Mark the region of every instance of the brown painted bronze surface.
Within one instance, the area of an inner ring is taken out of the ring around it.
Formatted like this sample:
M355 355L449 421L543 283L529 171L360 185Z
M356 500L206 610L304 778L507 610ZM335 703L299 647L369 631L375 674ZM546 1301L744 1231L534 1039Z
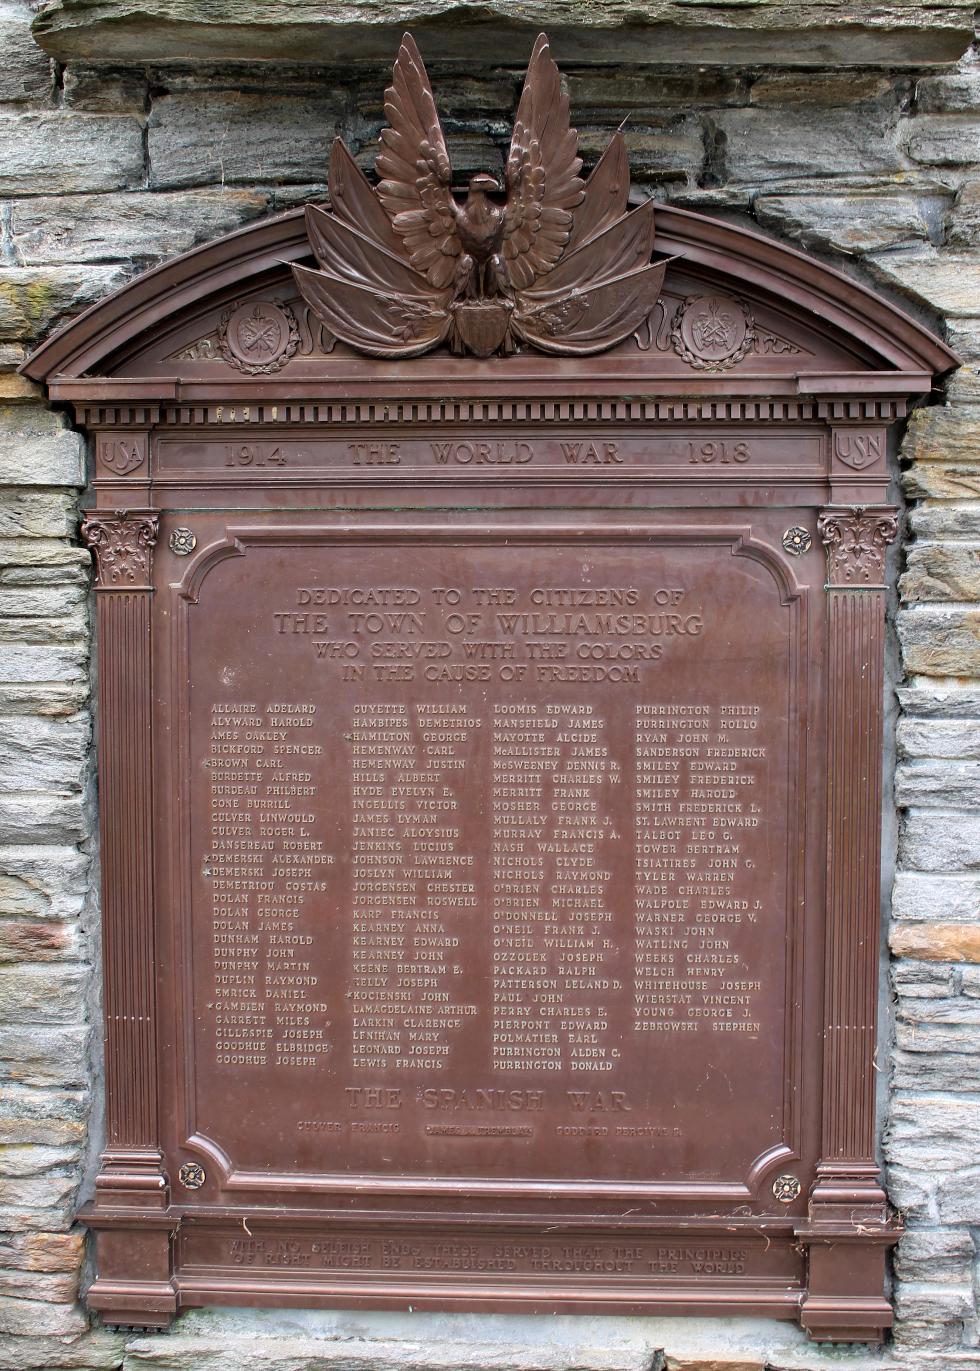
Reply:
M897 529L888 501L887 431L951 355L910 320L802 255L698 217L658 208L658 246L672 254L658 298L598 357L544 355L509 315L514 351L450 342L444 317L420 357L391 363L341 335L291 275L312 252L299 215L253 227L143 277L45 345L27 365L92 433L95 481L83 533L95 553L99 630L108 1143L87 1221L97 1235L97 1275L87 1298L111 1322L161 1326L182 1306L240 1304L757 1314L799 1319L815 1338L876 1341L890 1323L884 1256L898 1233L875 1166L874 1077L885 552ZM575 245L624 220L616 142L581 190L565 104L556 102L564 193L532 285L502 239L462 272L419 259L396 209L406 110L427 111L431 174L444 178L425 73L408 43L398 58L380 198L337 148L330 210L309 215L321 283L381 269L416 274L451 309L500 307L561 273ZM541 94L555 79L545 45L536 47L515 134L516 159L535 159ZM611 261L594 249L593 282Z
M328 334L362 353L378 357L416 357L447 341L452 351L484 357L513 351L522 343L549 354L584 355L605 351L631 335L651 313L663 282L666 263L651 264L654 234L652 201L627 213L629 174L624 136L617 132L586 183L581 179L576 134L569 121L569 103L544 34L535 43L517 115L502 185L486 172L471 177L466 198L461 203L452 191L452 168L425 67L412 37L404 36L384 105L391 126L383 130L376 169L382 179L375 192L339 138L332 147L329 181L331 213L310 205L306 225L320 270L292 267L298 291ZM716 318L708 352L724 347L726 325Z

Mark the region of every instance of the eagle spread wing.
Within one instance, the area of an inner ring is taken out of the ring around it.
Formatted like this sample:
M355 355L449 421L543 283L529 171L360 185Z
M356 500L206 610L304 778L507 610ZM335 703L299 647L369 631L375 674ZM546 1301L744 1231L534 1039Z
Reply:
M385 112L390 124L381 133L381 148L375 165L382 179L376 190L407 250L413 267L438 289L446 288L455 278L455 260L462 249L455 223L456 206L451 193L451 165L425 67L412 36L404 36L393 71L393 80L385 95Z
M542 33L535 43L517 112L505 174L507 197L503 252L512 285L518 290L527 289L559 260L572 232L573 210L582 202L585 185L578 174L583 164L577 153L577 132L570 127L568 96L562 92L559 72L551 56L547 38Z

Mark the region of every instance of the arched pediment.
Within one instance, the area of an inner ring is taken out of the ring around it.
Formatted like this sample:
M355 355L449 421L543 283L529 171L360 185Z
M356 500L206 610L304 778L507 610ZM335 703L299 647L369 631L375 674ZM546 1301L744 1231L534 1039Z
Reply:
M345 387L371 394L397 376L401 387L413 383L445 393L489 383L516 391L559 383L566 393L583 384L607 394L636 387L687 393L797 393L847 389L909 394L929 387L931 376L955 365L955 354L915 320L851 279L809 257L756 234L683 210L657 207L655 258L670 257L660 298L645 322L626 340L597 356L556 358L527 350L502 358L453 357L445 346L423 357L394 361L358 355L321 329L295 287L291 265L314 264L303 212L299 210L241 229L149 271L80 316L40 346L22 367L27 376L52 384L99 380L131 397L179 398L183 390L240 393L244 389ZM276 325L272 351L260 349L253 364L227 328L240 329ZM730 343L699 354L697 316L708 309L719 315L717 326Z

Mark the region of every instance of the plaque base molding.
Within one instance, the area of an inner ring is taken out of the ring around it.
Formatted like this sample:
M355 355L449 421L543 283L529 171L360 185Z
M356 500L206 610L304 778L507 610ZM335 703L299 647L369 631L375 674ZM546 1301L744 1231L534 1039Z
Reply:
M90 1206L78 1215L95 1236L98 1275L85 1298L108 1326L163 1332L180 1311L212 1307L343 1309L504 1314L757 1318L796 1322L815 1342L881 1343L894 1318L883 1294L886 1254L902 1231L894 1222L872 1215L820 1215L759 1242L757 1229L691 1230L690 1225L629 1227L548 1224L547 1228L468 1226L464 1238L457 1227L423 1234L403 1219L389 1227L364 1215L364 1225L353 1225L350 1217L291 1216L289 1224L245 1210L213 1215ZM465 1306L460 1302L460 1266L467 1267Z
M886 1275L886 1256L902 1235L902 1226L888 1204L875 1164L822 1163L817 1169L817 1181L810 1196L808 1221L796 1230L808 1262L808 1291L800 1312L800 1322L814 1341L880 1343L894 1322L892 1307L882 1294Z
M96 1241L98 1275L86 1295L88 1306L99 1313L106 1325L121 1328L160 1330L168 1328L178 1308L178 1298L172 1275L172 1242L180 1220L152 1209L112 1210L102 1208L100 1199L97 1204L79 1211L78 1218L97 1234Z

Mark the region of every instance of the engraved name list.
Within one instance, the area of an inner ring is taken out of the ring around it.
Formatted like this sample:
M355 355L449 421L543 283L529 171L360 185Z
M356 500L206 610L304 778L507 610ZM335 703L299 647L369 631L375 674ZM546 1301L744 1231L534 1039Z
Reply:
M372 548L369 565L350 547L288 548L248 550L249 597L237 596L220 562L201 596L221 595L221 611L191 650L191 753L207 759L191 802L196 881L194 924L199 1113L213 1137L249 1070L275 1105L256 1119L255 1136L273 1129L297 1169L324 1165L325 1148L362 1165L396 1156L405 1172L425 1172L436 1154L450 1174L480 1174L506 1145L520 1150L516 1166L528 1175L648 1166L650 1144L687 1157L703 1146L699 1098L734 1099L739 1085L777 1098L782 955L771 931L786 919L785 800L788 715L786 627L778 613L761 616L743 653L733 653L725 595L774 594L767 571L743 558L720 596L711 563L728 549L644 549L644 577L626 548L441 548ZM701 1073L677 1069L677 1039L703 1044Z

